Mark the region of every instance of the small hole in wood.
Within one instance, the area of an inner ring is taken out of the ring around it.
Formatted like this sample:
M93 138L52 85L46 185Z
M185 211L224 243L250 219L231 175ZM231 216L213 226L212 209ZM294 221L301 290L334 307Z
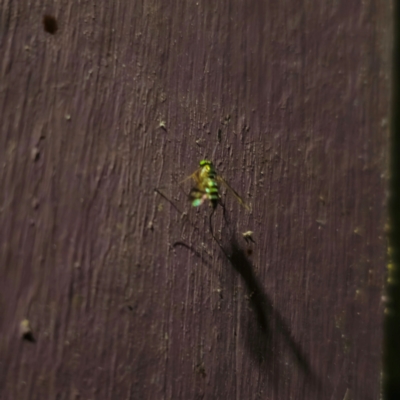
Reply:
M50 15L44 15L43 18L43 22L44 30L49 33L51 34L55 34L58 29L58 26L57 21L55 17Z

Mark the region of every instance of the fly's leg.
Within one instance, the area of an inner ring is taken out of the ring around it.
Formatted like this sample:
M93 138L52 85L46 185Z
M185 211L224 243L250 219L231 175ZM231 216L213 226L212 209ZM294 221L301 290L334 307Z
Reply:
M220 241L221 240L218 240L214 234L212 223L212 218L216 209L218 204L221 205L221 206L223 210L223 217L226 223L226 225L228 228L229 230L229 221L227 217L226 207L225 206L221 199L220 198L216 206L214 206L212 212L210 213L209 220L209 229L211 234L213 238L219 246L220 247L222 248Z
M217 179L217 180L223 184L231 193L244 208L249 211L251 210L250 206L243 201L243 200L235 190L220 176L218 174Z
M211 213L210 212L209 221L209 229L211 234L215 241L216 240L217 242L216 236L215 238L212 226L212 217L215 211L215 210L214 206L213 209Z
M157 188L156 188L153 190L157 193L170 203L175 209L179 214L184 215L185 215L174 203L174 202L167 197L164 193Z
M222 201L221 199L220 204L223 210L223 217L227 225L229 226L229 221L228 219L225 205Z

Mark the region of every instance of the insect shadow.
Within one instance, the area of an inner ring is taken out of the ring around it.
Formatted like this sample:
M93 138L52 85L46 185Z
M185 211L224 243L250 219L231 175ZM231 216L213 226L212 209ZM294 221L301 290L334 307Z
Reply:
M211 222L211 218L214 214L214 208L210 215L210 234L221 250L225 258L235 272L239 274L246 286L248 303L252 313L247 312L247 307L242 307L241 325L246 327L243 338L245 345L251 356L269 377L275 391L282 389L282 382L286 379L291 370L288 366L292 364L289 360L294 360L304 375L306 385L321 394L322 387L318 379L311 370L309 363L300 346L293 337L288 326L280 314L273 306L271 301L254 272L254 266L246 254L246 250L239 245L236 235L233 231L224 204L218 203L222 205L224 222L219 240L214 234ZM211 269L212 263L206 260L202 254L196 248L178 240L171 246L185 248L191 252ZM154 189L165 199L182 215L181 210L166 196L161 191ZM196 231L199 229L186 218Z
M284 365L290 365L293 359L305 376L305 384L315 391L321 392L322 387L319 380L311 370L309 363L299 344L295 341L288 326L280 314L273 306L269 297L263 288L261 283L254 272L254 267L245 250L239 244L235 234L231 232L229 238L222 243L214 238L233 270L240 275L246 287L248 303L252 312L249 315L247 307L242 307L241 323L246 327L243 339L250 354L260 367L270 378L275 390L279 389L281 380L285 378L290 369ZM229 225L229 220L225 222Z

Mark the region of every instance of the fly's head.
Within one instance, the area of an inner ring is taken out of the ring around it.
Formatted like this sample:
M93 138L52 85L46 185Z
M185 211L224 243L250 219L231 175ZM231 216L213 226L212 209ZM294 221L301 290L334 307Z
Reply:
M199 164L201 168L203 168L207 171L211 171L209 170L213 169L213 163L211 161L204 159L202 160L201 160Z

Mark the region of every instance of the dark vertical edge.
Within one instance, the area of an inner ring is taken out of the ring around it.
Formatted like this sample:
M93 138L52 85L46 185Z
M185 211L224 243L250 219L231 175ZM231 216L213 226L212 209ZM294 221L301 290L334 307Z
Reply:
M393 23L392 84L391 134L390 149L390 179L389 184L390 194L388 206L390 231L388 239L389 251L389 259L386 314L385 325L385 335L383 369L383 389L384 399L389 400L400 399L400 312L400 200L400 113L399 111L400 99L400 6L396 0L393 4Z

